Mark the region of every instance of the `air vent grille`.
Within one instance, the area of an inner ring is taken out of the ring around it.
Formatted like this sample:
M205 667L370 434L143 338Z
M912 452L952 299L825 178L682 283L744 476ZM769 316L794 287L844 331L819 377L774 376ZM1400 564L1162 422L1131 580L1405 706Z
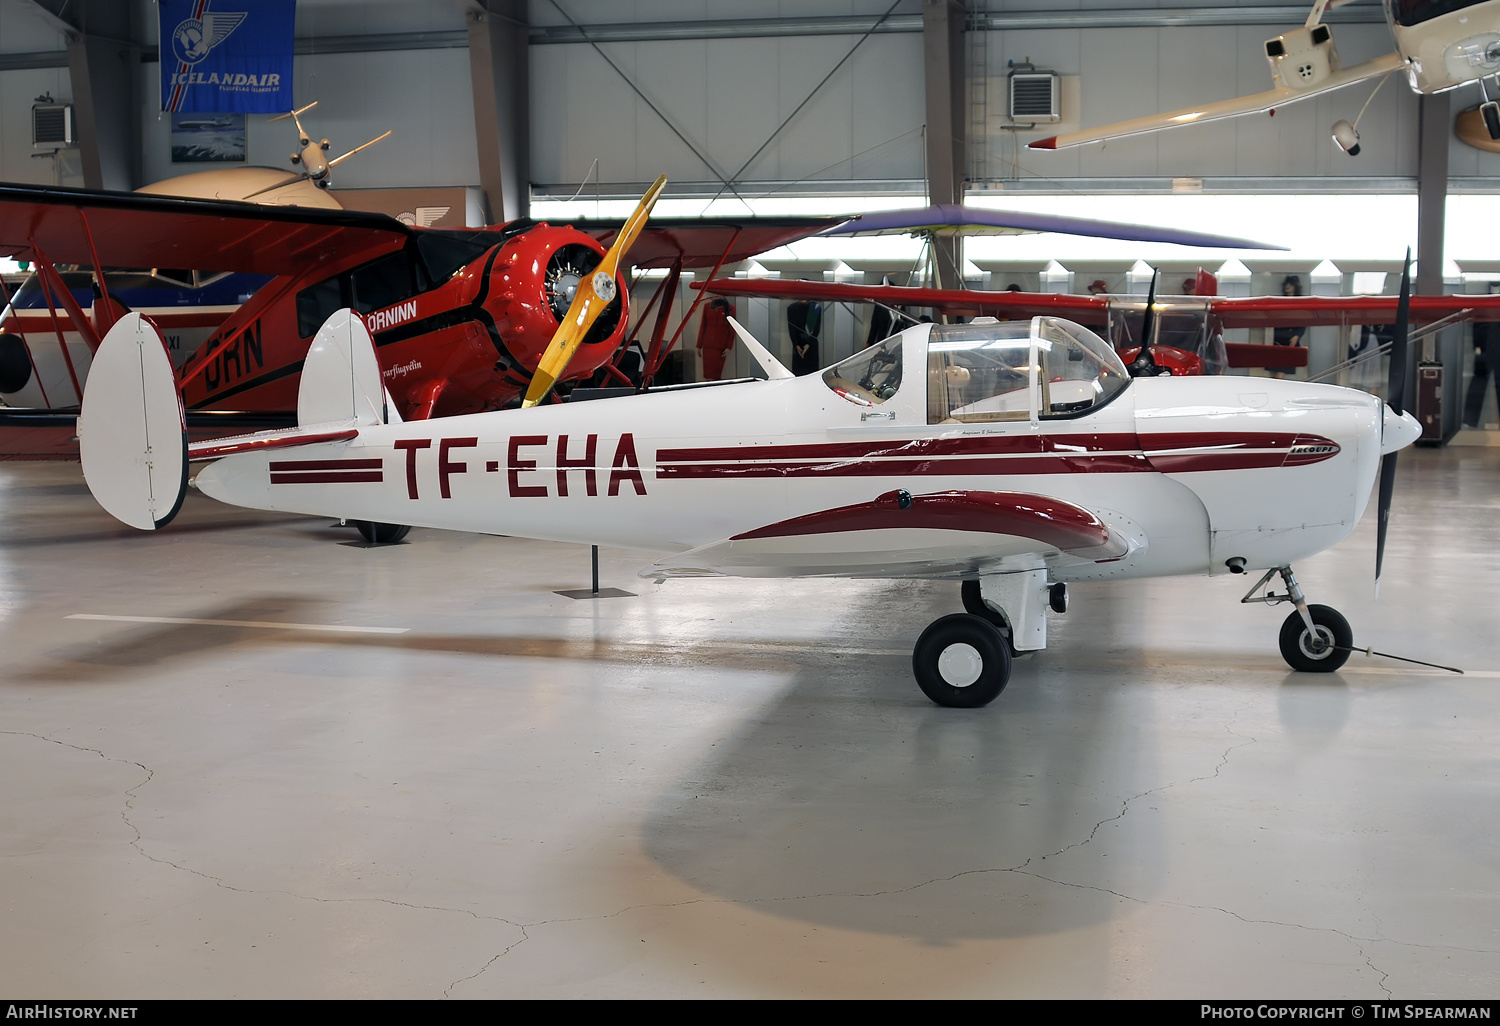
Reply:
M40 148L52 148L72 145L74 141L73 134L72 107L67 104L39 104L32 107L33 146Z
M1010 77L1010 118L1015 121L1027 122L1060 121L1058 77L1055 73L1013 73Z

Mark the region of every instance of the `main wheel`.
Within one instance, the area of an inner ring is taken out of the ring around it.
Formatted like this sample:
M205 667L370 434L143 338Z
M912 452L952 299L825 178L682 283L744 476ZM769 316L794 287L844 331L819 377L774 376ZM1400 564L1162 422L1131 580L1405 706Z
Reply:
M1491 101L1481 105L1480 110L1489 135L1493 140L1500 140L1500 103Z
M913 651L913 671L920 688L934 702L943 706L962 708L979 708L994 700L1008 684L1012 662L1009 648L995 627L987 620L971 614L956 613L938 619L922 633Z
M1314 604L1307 607L1316 629L1316 637L1307 628L1300 614L1295 611L1284 621L1279 638L1280 650L1287 663L1295 670L1303 672L1334 672L1348 660L1352 643L1352 631L1344 617L1330 606Z
M402 540L411 529L409 525L400 525L358 520L353 520L348 522L353 525L368 544L375 545L393 544Z

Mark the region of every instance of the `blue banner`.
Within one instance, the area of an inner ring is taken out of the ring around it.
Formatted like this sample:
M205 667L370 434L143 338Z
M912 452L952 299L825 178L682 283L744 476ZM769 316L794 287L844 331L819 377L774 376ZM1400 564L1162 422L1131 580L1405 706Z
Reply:
M159 26L162 111L180 112L283 113L293 109L292 71L295 0L159 0Z

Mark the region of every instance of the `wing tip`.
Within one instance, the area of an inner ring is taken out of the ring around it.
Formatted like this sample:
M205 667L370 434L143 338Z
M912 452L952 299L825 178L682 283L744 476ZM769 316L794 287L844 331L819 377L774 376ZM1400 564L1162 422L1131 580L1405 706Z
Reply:
M1040 150L1055 150L1057 147L1058 136L1054 136L1043 139L1034 141L1027 144L1027 149Z

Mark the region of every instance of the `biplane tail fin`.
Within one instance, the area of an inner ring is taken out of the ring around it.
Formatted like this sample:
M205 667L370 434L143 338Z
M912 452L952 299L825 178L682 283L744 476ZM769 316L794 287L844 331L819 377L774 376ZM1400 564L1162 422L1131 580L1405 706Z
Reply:
M77 423L83 473L95 500L122 523L144 530L155 530L167 525L179 511L187 487L188 443L184 412L164 337L152 321L134 312L123 315L106 334L92 362Z

